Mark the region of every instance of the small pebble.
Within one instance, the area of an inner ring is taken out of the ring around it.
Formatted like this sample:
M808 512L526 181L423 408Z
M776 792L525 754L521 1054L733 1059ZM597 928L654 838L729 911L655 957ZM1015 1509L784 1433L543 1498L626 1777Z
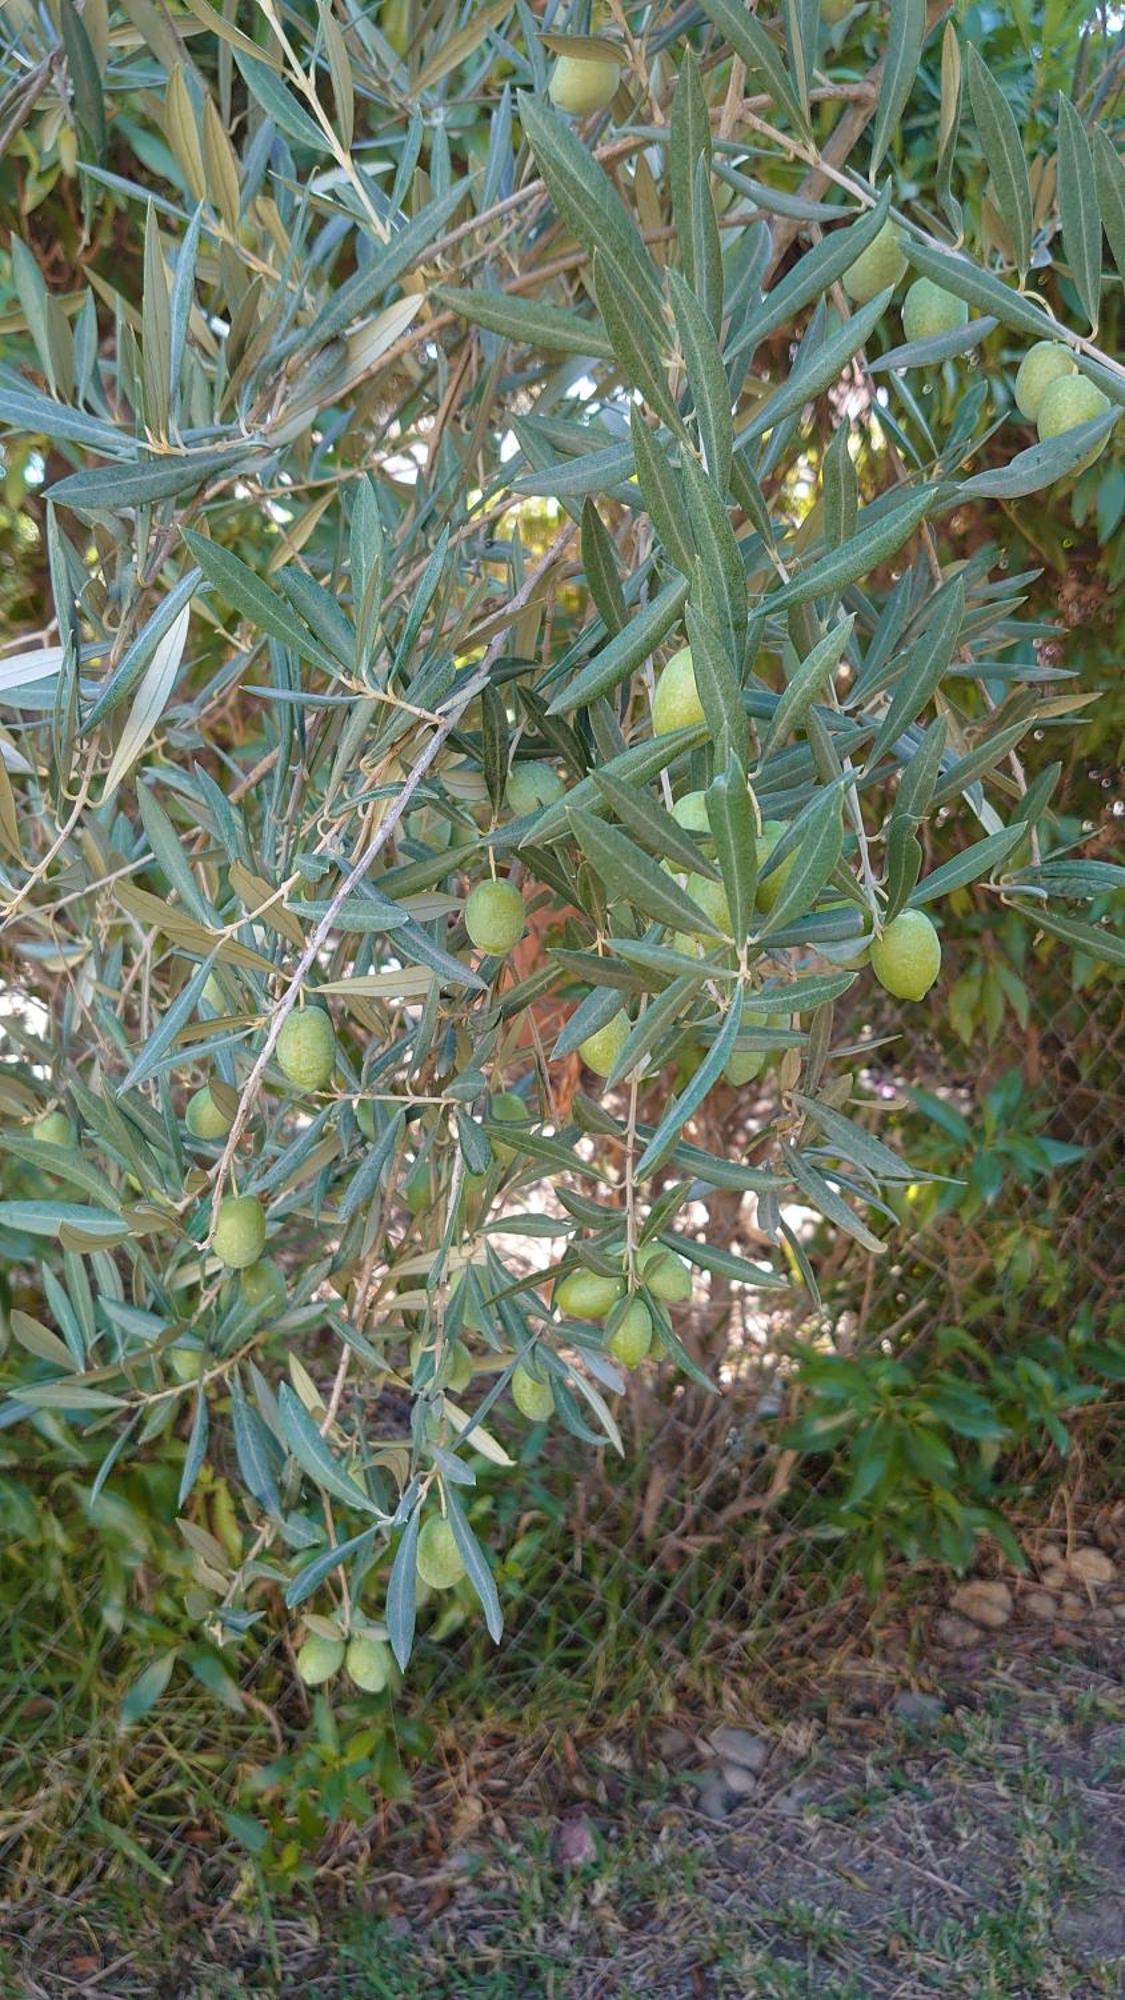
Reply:
M714 1749L724 1761L736 1764L753 1773L761 1772L768 1760L771 1747L770 1741L745 1728L724 1725L711 1732L709 1740Z
M1029 1616L1043 1622L1050 1622L1056 1616L1056 1598L1046 1590L1032 1590L1027 1592L1022 1599L1022 1607Z
M952 1595L951 1606L953 1612L981 1627L989 1629L1000 1629L1009 1622L1012 1614L1012 1594L1007 1584L997 1581L975 1579L963 1585Z

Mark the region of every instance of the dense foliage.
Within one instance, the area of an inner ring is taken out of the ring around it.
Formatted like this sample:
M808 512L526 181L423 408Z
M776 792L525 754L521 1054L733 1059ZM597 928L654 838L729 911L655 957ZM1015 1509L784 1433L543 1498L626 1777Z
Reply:
M941 978L941 935L966 884L1108 977L1125 956L1105 917L1123 875L1050 813L1059 765L1025 753L1083 707L1049 627L1019 611L1034 577L1004 563L1005 519L1033 546L1045 495L1111 545L1125 499L1113 438L1125 377L1114 357L1125 257L1125 172L1114 141L1114 65L1065 10L1002 28L979 10L947 22L915 0L877 9L611 6L591 37L588 9L430 5L154 8L61 0L57 27L21 0L7 13L11 360L0 374L9 502L25 503L46 601L0 663L0 888L10 998L1 1082L9 1424L98 1451L97 1494L146 1464L194 1555L187 1607L212 1639L235 1648L280 1588L310 1684L339 1672L376 1691L410 1654L418 1604L475 1592L497 1637L503 1610L474 1502L482 1460L514 1481L526 1426L559 1425L587 1450L622 1446L614 1411L626 1371L662 1354L699 1379L681 1317L707 1280L818 1292L798 1211L879 1250L919 1172L877 1134L857 1048L834 1024L863 981L910 1013ZM746 1260L682 1214L718 1189L751 1193L772 1263ZM701 1106L754 1081L766 1105L743 1157L695 1143Z

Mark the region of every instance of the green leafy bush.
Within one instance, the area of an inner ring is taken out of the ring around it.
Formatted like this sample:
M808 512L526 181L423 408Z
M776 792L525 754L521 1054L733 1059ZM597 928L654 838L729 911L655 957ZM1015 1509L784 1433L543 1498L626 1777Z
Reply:
M590 47L586 8L543 17L507 4L368 13L321 4L168 14L62 0L59 31L25 3L9 9L11 299L23 360L0 377L10 479L29 496L48 603L0 666L0 886L8 975L0 1243L10 1267L7 1424L100 1453L97 1491L154 1462L193 1555L185 1602L212 1647L249 1647L278 1592L317 1686L387 1642L406 1665L420 1608L440 1635L478 1601L494 1637L503 1623L481 1466L516 1483L529 1424L621 1449L615 1406L646 1314L652 1354L700 1376L683 1336L692 1272L767 1290L812 1273L788 1212L797 1203L875 1251L914 1170L874 1131L833 1007L875 971L907 1009L940 1000L940 940L967 885L1106 971L1125 956L1098 903L1122 872L1074 853L1048 812L1058 768L1027 778L1023 751L1081 705L1019 612L1026 583L963 529L1064 487L1106 522L1121 508L1113 436L1125 389L1107 326L1119 316L1124 178L1091 81L1044 107L1027 57L1004 35L998 76L951 22L933 36L917 0L823 24L807 6L773 22L726 0L666 20L626 5ZM840 1430L880 1407L928 1440L929 1477L992 1402L961 1377L963 1346L929 1385L874 1363ZM1010 399L1019 359L1037 339L1055 340L1089 392L1074 423L1037 435ZM692 1139L704 1100L762 1072L770 1101L747 1159L715 1155ZM681 1222L687 1203L720 1189L751 1192L778 1263L750 1262ZM574 120L551 106L557 57L620 72ZM877 1453L856 1456L860 1498L885 1504ZM906 270L932 290L899 339ZM817 1395L861 1378L810 1358ZM1012 105L1027 106L1032 174ZM1005 1375L992 1401L1032 1394Z

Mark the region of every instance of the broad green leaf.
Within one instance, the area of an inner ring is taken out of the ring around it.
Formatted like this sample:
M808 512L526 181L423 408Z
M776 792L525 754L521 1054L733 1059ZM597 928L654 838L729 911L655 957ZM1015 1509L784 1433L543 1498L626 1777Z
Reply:
M695 546L690 517L683 493L683 482L678 467L673 464L660 438L646 422L635 402L629 416L637 476L646 507L663 548L682 576L691 576L695 555Z
M872 771L885 750L892 747L933 697L953 658L964 616L965 602L963 581L958 577L939 600L936 610L920 639L914 645L901 678L877 732L867 758L867 769Z
M772 751L791 732L800 728L812 704L819 700L850 642L855 623L854 614L849 614L830 629L800 664L779 699L761 746L760 761L763 765Z
M333 673L332 662L293 616L286 604L241 558L195 531L184 529L184 537L204 575L235 610L250 620L258 629L329 673Z
M750 314L726 350L727 363L757 345L813 301L822 298L877 235L888 217L891 191L887 187L876 203L843 228L834 229L804 254L779 283L774 286L757 309Z
M830 1106L794 1091L794 1100L820 1128L831 1143L837 1147L841 1158L867 1168L878 1177L911 1182L932 1178L927 1173L912 1168L880 1140Z
M711 287L709 247L697 225L696 181L699 169L706 188L712 152L709 112L695 55L687 48L673 95L670 126L669 165L673 218L676 229L681 267L693 294L713 325L715 301L709 295Z
M823 457L821 470L824 517L824 538L827 549L838 548L848 541L855 531L858 503L858 481L849 446L851 428L846 424L839 424Z
M512 341L551 352L605 358L610 358L614 352L604 326L595 320L579 317L573 312L537 299L526 299L503 293L436 285L431 294L436 302L468 321Z
M173 455L142 463L95 467L72 474L52 484L50 498L80 511L113 513L191 492L211 477L247 461L246 448L228 446L218 450Z
M595 251L591 262L595 294L616 360L627 383L641 392L649 406L676 433L682 428L676 404L671 394L662 360L663 348L651 340L640 294L630 290L627 269L610 264L599 249Z
M998 320L991 315L969 320L964 327L953 328L917 341L904 343L868 361L868 370L872 375L912 367L929 367L973 349L997 328Z
M795 857L784 886L776 902L757 931L759 938L767 938L810 910L840 859L843 841L840 787L834 786L816 794L791 828L791 849ZM780 841L776 853L782 853Z
M735 1043L740 1023L740 1010L736 1002L728 1006L718 1036L684 1089L674 1100L659 1122L635 1166L636 1177L641 1180L656 1171L674 1149L683 1127L721 1075Z
M178 1649L172 1648L151 1662L131 1685L122 1700L120 1710L120 1721L123 1728L131 1728L154 1706L166 1690L179 1655Z
M706 470L721 497L728 491L733 441L730 392L720 349L712 324L697 298L676 271L669 273L669 289L679 337L685 359Z
M761 86L800 132L807 132L809 128L805 114L789 79L781 53L756 16L737 0L702 0L703 10L744 63L751 76L761 79Z
M800 410L837 381L855 354L861 350L874 327L882 320L892 295L889 288L858 309L821 343L807 362L792 373L788 381L762 402L738 435L739 447L771 431L788 416Z
M1034 926L1060 938L1075 948L1109 965L1125 966L1125 939L1106 928L1054 912L1047 912L1038 903L1022 907Z
M969 478L957 489L957 504L973 498L1016 499L1044 489L1079 470L1085 461L1096 454L1121 417L1120 409L1112 409L1097 417L1018 453L1004 466L992 468Z
M209 1414L205 1389L200 1385L196 1392L192 1423L182 1467L177 1499L177 1505L181 1510L193 1489L205 1459L209 1436Z
M747 719L738 678L728 650L710 618L690 602L685 610L685 622L690 645L697 688L718 759L724 762L731 752L744 767L748 754L749 735Z
M757 880L756 833L753 806L741 759L732 750L725 768L713 780L706 793L711 832L714 840L735 941L740 945L750 932Z
M935 179L938 197L944 212L959 240L963 232L961 205L952 192L951 178L959 134L962 103L962 65L959 40L953 20L949 19L944 26L941 57L941 96L939 121L937 170Z
M853 1238L872 1254L881 1254L886 1247L867 1227L830 1184L815 1165L784 1140L780 1148L782 1157L798 1187L827 1220Z
M104 781L100 804L107 804L137 760L165 711L178 675L186 643L192 605L187 602L154 650L150 662L143 674Z
M58 17L61 27L75 110L79 122L87 136L95 158L100 161L104 158L107 146L107 124L102 80L88 30L73 0L60 0Z
M405 1670L413 1648L416 1617L417 1579L416 1555L421 1523L421 1513L417 1506L404 1527L388 1580L385 1615L388 1637L400 1669Z
M1027 836L1027 827L1021 822L972 844L968 848L924 877L909 897L909 907L916 908L969 883L998 867Z
M262 1418L249 1402L236 1373L231 1373L230 1390L233 1433L238 1470L249 1493L267 1513L276 1518L282 1512L270 1452L270 1437Z
M665 586L641 611L635 613L626 627L607 642L589 663L549 704L548 715L566 713L585 705L610 692L648 658L682 612L689 589L687 578L679 578ZM536 836L541 840L548 838L540 825Z
M714 871L696 842L656 800L649 792L639 787L619 782L603 771L593 773L597 790L621 823L650 852L676 863L683 869L713 875Z
M958 253L937 248L908 237L905 246L911 264L919 272L986 314L1035 339L1064 337L1066 331L1052 318L1043 305L1033 302L1034 295L1020 292L997 276Z
M1032 205L1030 183L1021 133L1009 103L972 42L968 51L968 83L974 118L1000 215L1009 236L1019 271L1024 275L1030 265L1032 245Z
M319 155L328 150L328 142L321 128L307 112L273 69L255 56L250 56L243 48L235 46L235 59L251 97L287 138L310 148Z
M592 499L588 497L583 504L581 524L581 544L583 568L588 588L602 621L611 637L622 629L628 621L628 613L618 573L616 553L612 539Z
M878 513L874 522L865 521L871 509L860 511L856 533L846 545L828 552L771 595L768 602L771 613L807 603L819 596L830 595L881 566L897 552L923 519L945 501L954 489L947 484L937 483L910 494Z
M1095 125L1091 135L1093 163L1102 224L1119 276L1125 279L1125 162L1104 129Z
M465 198L462 183L438 196L393 235L372 258L341 285L334 288L306 334L298 356L307 357L319 351L357 321L361 321L386 294L406 269L421 257Z
M333 1571L347 1561L370 1547L378 1531L375 1527L369 1527L355 1536L324 1550L298 1572L285 1591L285 1602L288 1608L295 1608L313 1594Z
M1085 126L1071 101L1060 92L1058 100L1059 113L1057 178L1063 245L1074 282L1092 329L1097 331L1101 291L1101 220L1094 160Z
M926 0L890 0L886 32L886 53L867 171L869 179L874 183L892 135L898 127L918 76L926 30Z
M679 930L715 937L722 935L711 920L678 883L629 838L587 812L571 807L569 815L583 854L602 879L611 898L629 902L660 923Z
M748 622L747 588L742 558L727 507L714 482L691 453L685 455L682 468L697 552L692 584L692 602L712 622L735 671L741 667Z
M607 1080L608 1087L612 1088L629 1077L659 1043L662 1036L679 1022L698 985L698 979L690 974L673 979L663 992L644 1009L634 1023Z
M591 257L600 252L609 280L619 277L633 300L640 302L641 324L637 329L638 336L645 327L654 352L660 353L664 332L660 284L635 224L611 181L580 139L546 103L525 92L517 94L522 127L552 200Z
M318 1486L349 1506L368 1512L377 1512L375 1505L364 1490L340 1463L330 1448L313 1418L288 1383L282 1382L278 1397L278 1406L286 1442L300 1465Z
M495 1581L483 1552L470 1526L453 1483L445 1483L443 1490L447 1517L468 1578L484 1612L486 1627L493 1641L499 1645L503 1632L503 1617Z

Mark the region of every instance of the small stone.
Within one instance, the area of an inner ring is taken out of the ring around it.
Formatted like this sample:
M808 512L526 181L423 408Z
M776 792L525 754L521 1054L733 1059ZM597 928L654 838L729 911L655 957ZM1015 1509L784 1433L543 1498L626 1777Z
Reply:
M920 1729L931 1729L939 1724L945 1713L944 1703L937 1697L923 1692L909 1691L898 1693L892 1704L893 1713L899 1721L910 1727Z
M1055 1597L1049 1591L1032 1589L1022 1597L1022 1607L1030 1617L1043 1622L1051 1622L1056 1615L1057 1605Z
M975 1645L979 1638L978 1628L966 1619L948 1612L937 1619L935 1629L935 1634L939 1642L946 1647L958 1650Z
M721 1775L728 1789L739 1797L749 1796L758 1790L758 1780L753 1772L741 1765L731 1762L724 1762L721 1768Z
M657 1731L654 1741L654 1746L659 1757L666 1762L679 1763L691 1751L692 1739L685 1731L675 1727L664 1727Z
M1040 1561L1046 1565L1061 1565L1064 1560L1063 1552L1058 1544L1048 1543L1042 1546L1040 1554Z
M1012 1593L1004 1582L975 1579L963 1585L952 1595L951 1606L953 1611L978 1626L990 1629L1000 1629L1009 1622L1012 1614Z
M1072 1591L1064 1591L1059 1601L1059 1615L1068 1620L1084 1620L1087 1615L1087 1606L1083 1599Z
M1074 1552L1069 1561L1070 1571L1084 1583L1092 1587L1099 1587L1114 1582L1117 1569L1111 1559L1101 1550L1093 1547L1085 1547Z
M1048 1565L1042 1572L1041 1580L1045 1588L1056 1590L1064 1589L1068 1582L1068 1570L1062 1563Z
M1114 1608L1117 1620L1125 1623L1125 1602L1117 1604Z
M552 1857L556 1866L571 1869L589 1866L597 1859L597 1844L595 1835L589 1821L581 1816L574 1816L560 1822L556 1828L552 1843Z
M814 1785L810 1781L798 1779L794 1781L773 1799L773 1805L776 1811L786 1818L794 1819L799 1817L807 1806L812 1804L817 1796Z
M729 1791L721 1774L716 1771L707 1777L700 1789L698 1799L698 1810L710 1820L721 1820L727 1817L735 1801L735 1795Z
M751 1773L758 1773L763 1769L770 1755L771 1744L768 1740L745 1728L724 1725L711 1732L709 1740L714 1749L723 1760L740 1766Z

